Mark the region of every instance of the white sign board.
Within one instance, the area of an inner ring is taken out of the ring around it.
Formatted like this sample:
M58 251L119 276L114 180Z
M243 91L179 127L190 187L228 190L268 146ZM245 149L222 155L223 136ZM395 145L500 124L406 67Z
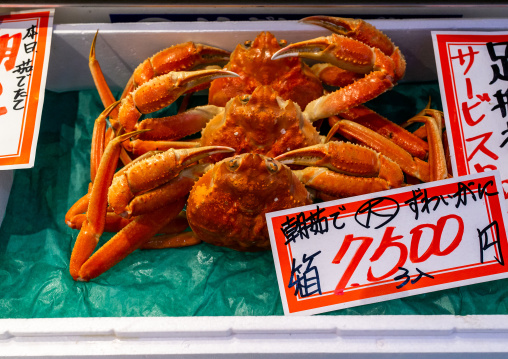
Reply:
M266 214L278 279L285 314L313 314L503 278L508 277L508 246L505 222L506 211L498 171L485 173L402 188Z
M33 168L43 103L52 32L53 10L44 11L26 12L4 16L0 16L0 164L0 169Z

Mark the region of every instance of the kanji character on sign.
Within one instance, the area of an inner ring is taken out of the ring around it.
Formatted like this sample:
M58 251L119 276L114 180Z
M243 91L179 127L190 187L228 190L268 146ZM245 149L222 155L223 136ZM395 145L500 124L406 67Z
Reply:
M307 263L307 266L303 272L303 274L300 270L303 264L296 266L296 261L293 257L292 263L291 276L290 283L288 284L288 288L296 287L295 288L294 296L298 294L303 298L317 293L322 294L321 289L318 270L316 266L312 266L312 262L315 256L319 255L322 251L319 251L309 256L304 254L302 259L303 263Z
M489 84L493 84L495 82L499 79L504 81L508 81L508 42L504 42L494 43L490 42L486 44L490 58L493 62L497 61L501 61L502 72L497 64L490 65L493 71L493 78ZM500 47L504 51L500 51L503 55L498 55L496 52L496 47Z

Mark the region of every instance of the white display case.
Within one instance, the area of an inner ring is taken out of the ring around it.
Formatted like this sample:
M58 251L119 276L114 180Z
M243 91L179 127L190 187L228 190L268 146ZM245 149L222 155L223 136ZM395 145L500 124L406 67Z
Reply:
M0 319L0 357L12 358L43 357L81 358L90 357L118 358L129 357L160 358L168 357L203 358L218 357L241 358L406 358L501 358L508 350L508 315L476 316L339 316L304 317L185 317ZM89 48L94 34L99 29L97 52L108 81L116 90L123 87L132 71L144 58L169 45L191 40L232 50L237 44L253 38L261 31L270 31L289 42L328 34L326 30L292 21L255 21L257 22L147 23L115 24L107 23L85 24L58 24L54 26L47 89L53 91L68 91L94 87L87 68ZM408 71L403 81L437 81L431 34L431 30L466 30L483 31L504 30L508 25L508 18L491 19L449 19L375 20L370 22L389 35L406 56ZM6 173L1 176L0 187L8 191L13 176ZM0 199L5 207L8 196L3 195Z

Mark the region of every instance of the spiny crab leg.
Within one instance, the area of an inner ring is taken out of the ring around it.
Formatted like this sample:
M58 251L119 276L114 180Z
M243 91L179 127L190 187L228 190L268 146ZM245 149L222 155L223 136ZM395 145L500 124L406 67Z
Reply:
M276 157L276 160L287 165L300 165L327 168L335 173L357 178L364 178L357 181L368 183L370 181L374 183L377 180L365 180L365 178L376 178L382 179L386 188L396 188L404 185L404 176L399 166L388 158L376 152L369 148L345 142L338 142L335 141L324 144L320 144L288 152ZM326 176L331 177L335 175L316 169L312 170L305 169L300 173L306 176L312 173L327 173ZM329 183L332 188L336 183ZM327 192L324 188L319 190ZM309 179L305 182L309 183Z
M215 79L225 77L239 77L236 73L230 71L213 69L215 70L205 70L190 72L172 72L155 78L143 84L123 99L119 111L119 120L122 126L127 131L133 130L142 114L147 114L159 110L168 106L184 93L193 88L202 84L210 82Z

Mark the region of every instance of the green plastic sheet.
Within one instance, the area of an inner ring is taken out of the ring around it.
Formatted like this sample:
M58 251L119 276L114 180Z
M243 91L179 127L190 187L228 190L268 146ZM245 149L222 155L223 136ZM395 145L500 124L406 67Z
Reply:
M94 121L103 108L95 90L63 93L46 92L36 159L34 168L15 171L14 181L4 221L0 229L0 318L177 316L262 316L283 315L282 306L271 252L243 253L206 244L180 249L138 250L103 275L87 283L73 281L68 272L70 254L78 232L67 227L64 222L64 216L69 207L86 192L89 181L89 156L91 135ZM328 314L335 315L403 315L409 314L430 315L507 314L508 279L485 283L336 311ZM369 106L395 121L404 121L426 106L430 95L433 108L440 108L438 83L422 84L400 84L393 90L372 101ZM105 234L100 244L110 238L111 234Z

